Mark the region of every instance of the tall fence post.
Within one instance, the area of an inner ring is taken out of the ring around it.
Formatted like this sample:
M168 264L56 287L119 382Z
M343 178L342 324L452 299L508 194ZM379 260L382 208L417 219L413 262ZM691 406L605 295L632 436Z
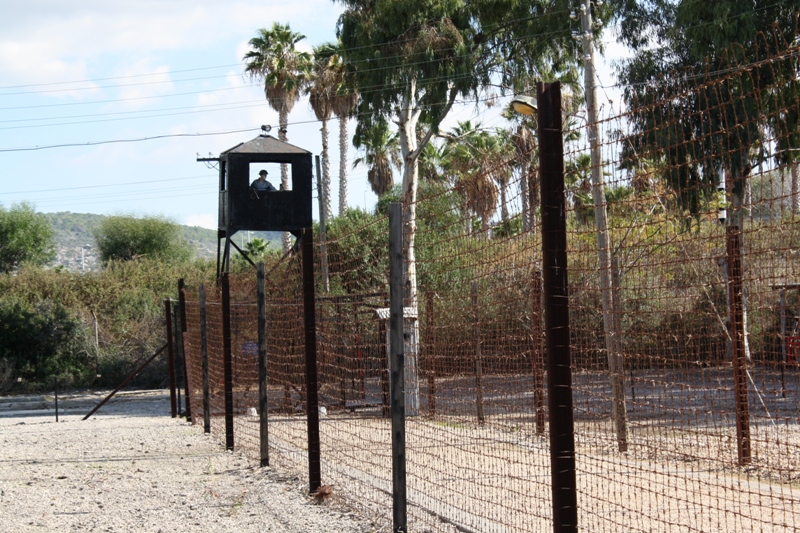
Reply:
M407 533L406 463L405 458L405 409L404 378L405 370L404 337L403 262L402 212L400 203L391 203L389 207L389 221L390 225L389 238L390 294L390 394L391 400L393 503L393 533Z
M176 392L176 383L174 359L173 333L172 320L172 306L171 299L168 298L164 300L165 312L166 335L167 339L168 359L168 368L170 392L171 417L175 419L178 415Z
M554 533L577 533L577 499L573 407L571 372L566 237L566 212L564 198L564 171L560 82L546 84L539 82L537 86L539 109L539 122L542 232L545 330L548 378L548 400L550 427L550 452Z
M184 335L188 330L186 315L186 295L184 279L180 278L178 284L179 303L180 325L180 347L184 378L185 396L185 400L186 408L185 412L187 421L195 422L192 416L190 396L191 384L189 375L185 348L186 346Z
M225 422L225 430L226 450L234 450L233 390L232 362L232 343L231 324L230 301L230 284L228 272L223 272L221 278L222 300L223 342L223 362L224 384Z
M260 463L262 467L269 465L268 407L268 371L267 348L266 313L265 266L263 262L258 262L257 267L257 309L258 315L257 319L258 339L259 381L259 402L260 424Z
M307 427L309 475L309 489L312 494L321 486L321 460L319 426L318 384L317 371L315 293L313 247L313 232L312 228L305 228L302 234L303 295L306 363Z
M209 367L208 356L207 310L206 303L206 294L205 287L202 283L199 288L200 324L201 348L202 381L203 385L203 409L204 433L211 433L210 407Z
M473 281L471 285L471 299L473 315L474 357L475 380L476 388L476 404L478 421L481 425L485 422L483 389L482 381L483 375L482 365L481 342L480 317L478 299L478 283Z
M172 313L173 317L172 321L174 346L174 360L176 380L178 417L182 416L181 383L182 385L181 358L181 340L179 320L178 306L177 302L172 301Z
M745 349L744 312L742 287L741 249L739 227L729 225L726 229L726 244L729 285L731 338L732 344L732 357L734 376L734 388L736 419L737 447L738 461L740 465L750 464L751 460L751 443L749 421L748 391Z

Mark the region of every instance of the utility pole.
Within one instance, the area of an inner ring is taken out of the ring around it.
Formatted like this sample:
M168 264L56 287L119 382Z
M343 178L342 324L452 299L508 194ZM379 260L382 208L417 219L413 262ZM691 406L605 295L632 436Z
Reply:
M598 264L602 297L604 336L612 394L612 417L614 421L619 450L623 451L627 450L627 418L624 387L624 373L623 362L618 343L618 333L614 327L615 297L612 282L612 267L608 229L600 137L597 116L596 91L596 78L594 64L592 5L591 0L583 0L580 6L581 36L583 47L584 73L584 86L587 108L588 122L587 126L589 139L592 170L592 188L598 252ZM596 0L595 5L602 6L602 0Z

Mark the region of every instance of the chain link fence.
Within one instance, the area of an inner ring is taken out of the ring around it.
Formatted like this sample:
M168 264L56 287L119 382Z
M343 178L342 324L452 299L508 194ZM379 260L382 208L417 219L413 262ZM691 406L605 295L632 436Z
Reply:
M797 88L798 47L770 47L757 62L737 63L733 56L703 72L680 73L651 85L628 88L630 107L600 119L602 162L592 160L585 124L565 116L564 151L571 369L579 530L589 531L800 531L800 426L800 190L800 92ZM416 282L407 283L405 325L406 470L409 531L532 532L553 529L552 488L542 293L543 270L537 141L523 126L506 137L503 150L476 149L461 161L450 161L449 179L425 175L417 199L413 246ZM314 245L321 483L386 525L392 508L392 456L388 366L388 219L380 209L374 216L359 213L329 225L326 246ZM300 256L270 262L265 280L269 465L303 473L309 466L303 289ZM256 275L230 275L231 393L234 447L262 460ZM214 286L205 302L210 431L226 440L223 294ZM200 298L196 286L186 291L184 340L194 422L201 423L204 390ZM597 242L605 231L607 264ZM603 190L592 175L600 164Z

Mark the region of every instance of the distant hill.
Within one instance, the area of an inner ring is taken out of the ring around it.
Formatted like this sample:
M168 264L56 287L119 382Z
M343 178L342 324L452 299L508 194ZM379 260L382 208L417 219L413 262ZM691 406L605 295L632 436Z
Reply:
M60 265L71 270L79 270L92 271L100 268L99 258L93 235L93 231L106 216L86 213L56 212L58 213L43 213L50 221L55 233L57 254L52 266ZM199 227L181 225L183 235L195 249L195 257L211 259L216 257L217 243L217 231ZM248 238L262 238L272 242L271 247L280 248L280 232L243 232L235 236L237 243L247 242Z

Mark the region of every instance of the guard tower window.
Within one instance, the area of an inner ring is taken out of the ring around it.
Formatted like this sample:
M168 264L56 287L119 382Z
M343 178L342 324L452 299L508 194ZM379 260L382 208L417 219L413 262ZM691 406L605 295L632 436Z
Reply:
M292 190L292 173L291 164L287 164L289 176L289 180L287 188L281 189L282 173L281 164L273 163L254 162L248 165L249 182L252 186L259 179L261 170L266 170L267 172L266 181L270 183L276 190Z

